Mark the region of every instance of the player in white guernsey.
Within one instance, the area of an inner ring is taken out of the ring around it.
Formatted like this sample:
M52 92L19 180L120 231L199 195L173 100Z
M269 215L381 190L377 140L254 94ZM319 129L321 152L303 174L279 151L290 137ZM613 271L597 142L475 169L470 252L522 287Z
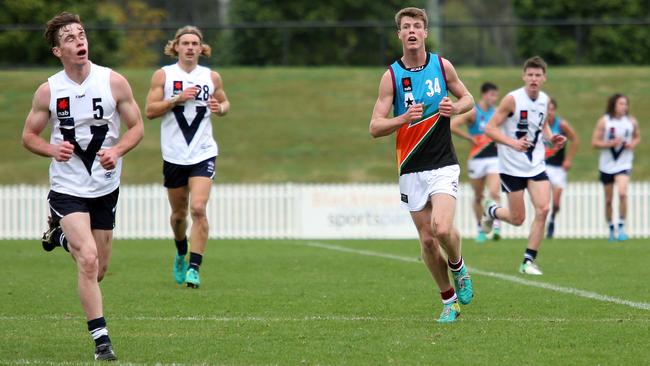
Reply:
M609 241L613 242L617 240L624 241L628 239L624 226L627 210L627 194L634 157L633 150L640 142L640 134L638 122L635 117L629 115L629 101L626 95L620 94L615 94L608 99L606 114L599 119L592 135L592 146L601 150L599 161L600 180L603 184L605 193L605 212L609 227ZM619 212L618 235L616 235L613 219L612 207L614 183L617 185L619 197Z
M48 197L51 212L50 229L44 234L43 247L49 251L59 244L71 253L76 263L78 272L78 291L87 320L88 328L95 342L95 359L116 360L103 316L102 297L99 285L107 270L111 253L112 237L119 186L122 156L136 146L143 136L143 124L139 109L126 79L114 71L91 63L88 58L88 42L81 21L77 15L63 12L47 22L45 35L53 54L62 62L63 70L51 77L37 89L25 124L22 138L24 146L33 153L52 159L49 172L51 188ZM40 136L49 122L53 126L49 143ZM120 138L120 123L124 123L128 129Z
M174 39L170 40L165 48L165 54L178 59L177 63L159 69L153 75L146 105L146 116L150 119L161 117L161 143L163 162L164 185L168 191L168 197L172 211L170 221L177 249L173 266L173 275L178 284L186 283L188 287L196 288L200 286L199 270L208 238L208 223L206 213L206 208L215 172L215 165L218 149L212 133L211 115L223 116L230 110L230 104L224 91L221 78L218 73L198 64L200 56L209 57L211 53L210 46L204 43L201 31L194 26L186 26L177 30ZM189 264L186 259L188 250L187 227L188 203L192 219L189 241L191 245Z
M552 135L548 122L548 110L549 98L541 89L546 79L546 63L538 55L529 59L524 63L523 72L524 87L511 92L503 99L486 127L486 134L497 143L502 188L508 195L508 208L500 207L493 201L487 200L482 224L486 232L491 231L493 220L498 219L516 226L522 225L525 218L524 189L528 189L535 211L535 215L530 231L527 248L519 271L526 274L541 275L541 271L534 262L544 234L545 223L549 210L550 192L551 188L545 170L545 142L559 146L565 144L566 138L561 135Z

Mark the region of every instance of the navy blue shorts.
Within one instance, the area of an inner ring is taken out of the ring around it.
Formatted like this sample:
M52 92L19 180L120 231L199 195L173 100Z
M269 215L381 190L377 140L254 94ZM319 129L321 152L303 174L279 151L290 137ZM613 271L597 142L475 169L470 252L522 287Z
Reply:
M103 196L94 198L87 198L74 196L53 191L50 191L48 195L48 201L52 218L55 223L59 223L60 219L72 213L81 212L88 212L90 216L91 229L104 230L113 230L115 225L115 217L119 193L119 187L115 191Z
M215 165L216 157L212 157L196 164L190 165L181 165L170 163L166 161L163 162L163 166L164 186L167 188L177 188L187 186L190 177L198 176L207 177L213 179L215 175Z
M520 191L526 189L528 185L528 180L539 181L548 181L549 179L545 171L533 177L521 177L513 176L502 173L500 175L502 191L507 193Z
M625 169L627 170L622 170L613 174L603 173L605 172L599 171L600 175L599 179L601 183L605 185L612 184L614 183L615 177L615 176L623 174L624 175L628 175L628 177L631 173L631 169Z

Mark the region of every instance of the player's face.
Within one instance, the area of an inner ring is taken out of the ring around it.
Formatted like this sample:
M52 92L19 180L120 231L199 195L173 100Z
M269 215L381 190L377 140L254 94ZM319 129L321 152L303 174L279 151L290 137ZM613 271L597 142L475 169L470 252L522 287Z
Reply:
M60 28L58 34L58 46L54 47L52 50L55 56L59 57L64 64L68 63L82 65L88 62L88 43L85 32L81 24L73 23Z
M539 91L546 80L546 76L542 68L534 68L530 67L530 68L525 69L523 75L523 79L525 83L526 88L531 91Z
M618 116L622 116L627 115L628 111L628 103L627 98L623 97L619 97L616 102L615 105L615 114Z
M553 103L549 103L548 106L548 120L551 121L555 119L556 107Z
M424 41L427 37L427 31L422 20L406 16L400 20L400 28L398 31L398 35L405 49L418 49L424 46Z
M498 91L493 89L486 92L482 94L482 98L489 106L493 106L496 105L498 98Z
M202 51L201 42L200 38L194 34L183 34L179 39L175 49L178 53L179 60L182 62L197 63L200 55Z

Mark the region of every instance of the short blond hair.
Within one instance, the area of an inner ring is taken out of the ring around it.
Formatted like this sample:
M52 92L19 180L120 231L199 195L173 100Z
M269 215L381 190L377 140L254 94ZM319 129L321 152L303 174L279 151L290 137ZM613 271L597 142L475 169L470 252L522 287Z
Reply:
M408 7L402 9L396 13L395 18L395 22L398 30L400 29L401 23L402 18L407 16L415 19L419 19L423 21L425 30L428 28L428 18L426 13L424 9L413 7Z
M180 37L186 34L193 34L199 37L201 44L202 50L200 55L206 57L211 57L211 47L203 42L203 36L201 31L197 27L188 25L177 30L174 38L168 41L164 49L164 54L172 57L177 58L179 53L175 50L175 46L178 44Z

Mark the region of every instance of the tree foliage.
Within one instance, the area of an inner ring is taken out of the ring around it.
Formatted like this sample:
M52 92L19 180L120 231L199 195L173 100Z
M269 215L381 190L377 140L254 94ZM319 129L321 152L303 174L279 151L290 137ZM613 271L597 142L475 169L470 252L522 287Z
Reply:
M574 64L578 63L601 64L645 64L650 58L650 30L649 26L627 25L571 25L569 26L539 27L523 27L518 30L517 43L518 54L522 57L528 57L537 53L553 64ZM579 21L586 19L632 19L647 18L650 14L650 0L596 0L592 1L572 0L514 0L515 11L519 18L525 20L553 20L562 19Z

